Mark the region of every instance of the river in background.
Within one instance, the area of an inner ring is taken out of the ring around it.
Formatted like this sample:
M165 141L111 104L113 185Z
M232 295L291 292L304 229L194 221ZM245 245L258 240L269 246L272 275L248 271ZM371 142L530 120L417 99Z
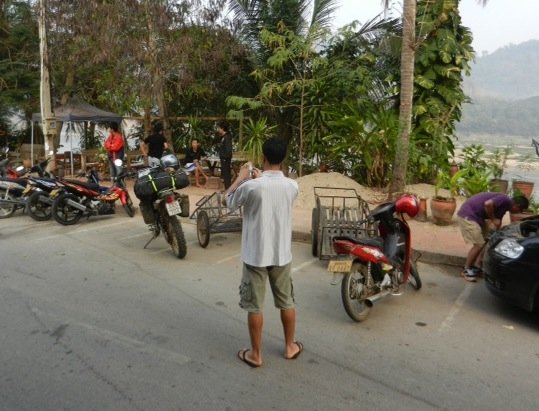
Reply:
M507 143L501 144L491 137L477 137L459 141L456 145L457 163L459 158L458 154L463 146L471 144L479 144L483 145L488 154L492 153L498 148L503 148L509 145L512 147L513 151L508 160L502 178L509 181L509 191L511 187L512 180L525 180L534 182L534 186L533 197L536 202L539 202L539 156L531 142L531 138L523 138L515 137L507 139Z

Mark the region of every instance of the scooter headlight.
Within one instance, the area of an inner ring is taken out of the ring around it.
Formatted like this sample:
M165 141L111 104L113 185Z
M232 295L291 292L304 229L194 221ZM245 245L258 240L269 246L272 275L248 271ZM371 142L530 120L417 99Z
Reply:
M499 254L503 256L508 258L515 259L520 257L524 251L524 247L514 239L504 239L499 243L495 246L494 251Z

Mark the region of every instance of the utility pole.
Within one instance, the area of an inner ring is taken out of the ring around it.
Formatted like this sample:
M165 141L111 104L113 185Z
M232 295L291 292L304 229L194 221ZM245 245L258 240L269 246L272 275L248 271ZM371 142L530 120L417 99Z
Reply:
M47 44L46 21L46 0L39 0L39 17L38 21L40 44L41 78L40 79L40 98L41 114L42 128L45 139L45 151L46 155L51 151L56 155L56 149L54 146L54 139L57 133L55 117L51 105L50 81L49 74L49 60ZM48 168L52 169L56 168L54 154Z

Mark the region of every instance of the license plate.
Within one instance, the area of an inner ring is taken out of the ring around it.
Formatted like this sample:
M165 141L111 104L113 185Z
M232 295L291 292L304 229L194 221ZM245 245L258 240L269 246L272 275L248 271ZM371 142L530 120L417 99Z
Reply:
M328 271L331 272L350 272L352 268L353 260L330 260L328 266Z
M165 205L166 205L166 208L169 215L170 216L176 215L181 213L182 211L181 207L178 201L176 200L170 203L167 202Z

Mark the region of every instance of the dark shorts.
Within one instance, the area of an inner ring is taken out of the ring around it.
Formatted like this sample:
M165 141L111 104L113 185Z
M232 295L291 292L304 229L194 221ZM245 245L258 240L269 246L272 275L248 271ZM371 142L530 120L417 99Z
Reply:
M255 267L244 263L241 283L239 288L240 292L240 307L249 312L258 313L262 312L265 294L266 281L268 278L274 299L274 303L275 307L282 310L294 308L294 303L293 284L291 276L291 269L292 263L282 266Z

